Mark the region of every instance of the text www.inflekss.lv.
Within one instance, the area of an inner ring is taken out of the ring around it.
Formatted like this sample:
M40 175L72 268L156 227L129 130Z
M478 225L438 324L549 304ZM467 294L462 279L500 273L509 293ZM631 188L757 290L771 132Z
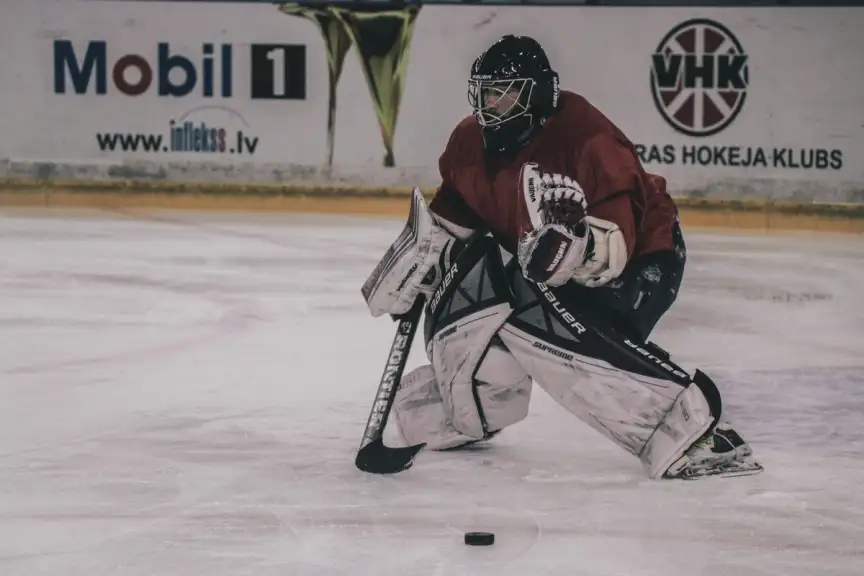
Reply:
M259 141L259 137L246 135L242 130L230 131L220 127L212 127L204 123L185 122L179 125L171 121L167 139L164 134L144 133L96 133L97 145L101 151L164 153L168 152L189 153L255 154Z

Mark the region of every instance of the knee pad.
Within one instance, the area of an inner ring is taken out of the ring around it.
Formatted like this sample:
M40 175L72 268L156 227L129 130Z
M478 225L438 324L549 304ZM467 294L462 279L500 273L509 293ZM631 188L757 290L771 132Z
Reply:
M514 293L519 304L498 334L519 363L525 367L536 383L563 407L624 449L639 457L652 478L658 477L697 439L715 424L722 410L719 392L711 381L699 372L692 378L671 360L669 354L652 344L632 339L609 324L583 303L570 307L547 287L532 285L518 277L514 277Z
M391 418L386 425L383 438L385 445L393 447L426 444L429 450L444 450L458 446L477 439L463 434L454 428L451 417L445 409L438 383L431 365L424 365L405 375L400 383L391 414Z
M519 422L527 417L533 382L525 369L496 335L490 344L474 376L476 398L485 421L488 432L495 432Z
M457 429L453 417L453 401L445 402L442 396L442 391L431 365L421 366L403 377L393 406L392 417L385 429L384 441L387 446L405 446L425 443L431 450L445 450L483 439L487 434L498 431L524 419L528 413L532 383L530 377L500 341L491 345L476 371L474 382L476 395L471 403L479 406L478 412L483 415L486 425L486 434L480 436L466 434Z
M461 252L427 306L425 327L426 351L431 364L418 369L403 378L394 408L403 437L410 443L425 442L432 449L443 449L485 438L489 434L521 420L527 415L531 383L530 377L495 335L512 312L512 294L504 276L500 250L492 238L476 238Z
M488 237L482 237L474 240L461 252L427 306L425 332L427 353L438 384L445 412L449 414L456 430L474 439L482 439L489 431L489 426L480 401L475 377L493 339L512 311L512 293L506 280L500 250L494 240Z

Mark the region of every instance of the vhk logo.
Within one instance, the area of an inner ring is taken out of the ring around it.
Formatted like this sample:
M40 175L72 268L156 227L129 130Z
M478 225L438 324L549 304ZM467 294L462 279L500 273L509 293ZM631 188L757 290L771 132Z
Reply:
M54 91L58 94L66 94L67 71L75 94L85 94L94 81L96 94L107 94L109 76L115 89L125 95L136 96L146 93L155 85L155 92L160 96L184 97L193 93L205 97L220 96L224 98L232 98L232 45L226 44L217 47L210 43L202 44L200 53L194 61L186 56L172 52L171 46L167 43L158 43L155 63L138 54L127 54L119 56L109 67L106 41L92 41L87 44L86 49L79 58L70 40L56 40L54 44Z
M709 19L694 19L679 24L663 38L652 57L651 86L653 98L659 112L674 129L689 136L702 137L718 133L731 124L743 108L749 83L748 58L737 38L723 25Z

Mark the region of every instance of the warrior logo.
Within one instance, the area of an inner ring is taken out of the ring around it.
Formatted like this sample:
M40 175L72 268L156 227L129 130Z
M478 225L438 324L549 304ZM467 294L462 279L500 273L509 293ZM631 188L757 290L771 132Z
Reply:
M738 40L725 26L709 19L693 19L679 24L665 36L652 56L651 87L653 98L659 112L674 129L689 136L704 137L720 132L732 123L743 107L749 82L748 57Z

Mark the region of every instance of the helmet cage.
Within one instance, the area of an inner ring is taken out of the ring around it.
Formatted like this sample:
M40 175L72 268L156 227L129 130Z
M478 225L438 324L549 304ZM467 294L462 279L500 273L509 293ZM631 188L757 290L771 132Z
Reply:
M497 79L473 77L469 80L468 96L469 102L480 125L487 128L497 126L531 112L531 99L534 89L535 81L531 78Z

